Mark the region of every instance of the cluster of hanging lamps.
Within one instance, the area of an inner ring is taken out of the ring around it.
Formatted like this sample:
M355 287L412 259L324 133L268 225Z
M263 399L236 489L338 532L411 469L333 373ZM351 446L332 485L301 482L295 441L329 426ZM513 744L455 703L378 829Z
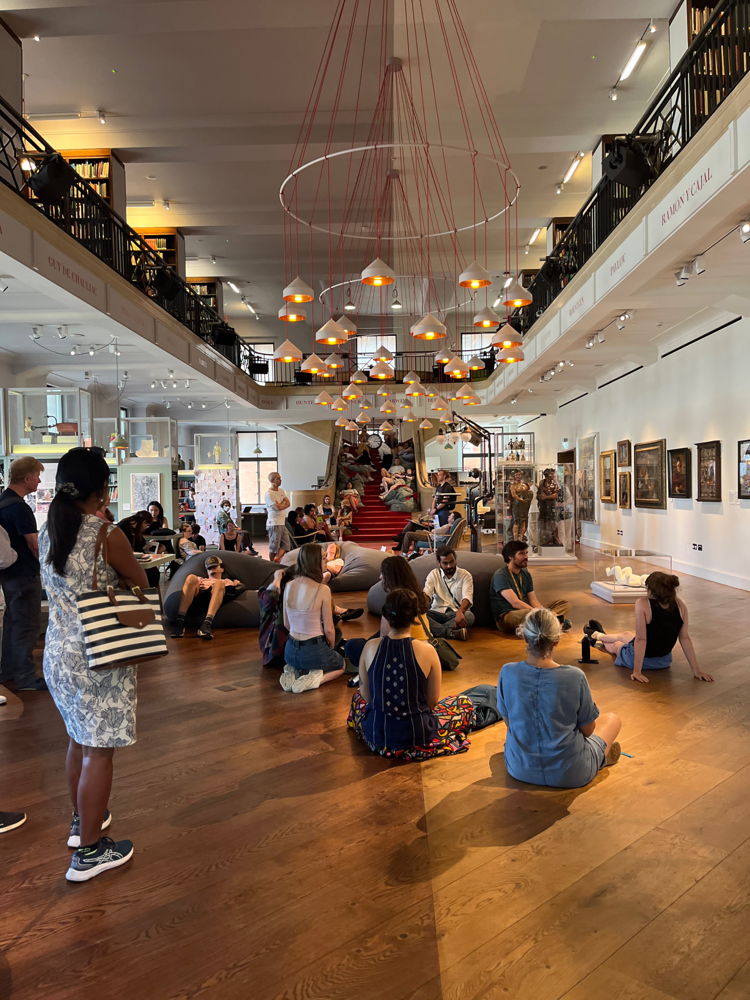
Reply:
M341 427L346 427L348 423L348 418L344 416L341 416L335 421L334 426Z
M431 410L435 412L442 412L447 411L448 407L446 400L442 396L438 396L432 405Z
M336 370L344 367L344 362L340 355L333 353L325 359L325 363L328 369Z
M391 362L394 357L393 353L382 345L373 355L373 361L380 361Z
M347 405L345 400L339 396L331 402L331 410L341 412L345 411Z
M406 385L410 385L416 383L420 381L419 377L415 371L411 370L403 377L402 382Z
M500 328L491 340L491 346L502 349L513 347L520 347L522 344L522 336L508 321Z
M384 414L390 414L394 413L396 409L394 403L388 397L383 403L380 407L380 412Z
M379 430L381 433L385 433L393 431L394 429L393 425L387 420L384 420L379 426Z

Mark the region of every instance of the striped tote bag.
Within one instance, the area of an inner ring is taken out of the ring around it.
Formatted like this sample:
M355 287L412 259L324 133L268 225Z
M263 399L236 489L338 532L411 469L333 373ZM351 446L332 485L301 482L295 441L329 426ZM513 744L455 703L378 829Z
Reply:
M157 588L116 589L110 585L106 590L99 589L96 569L99 553L102 548L105 563L107 559L106 542L107 526L103 524L97 540L93 564L92 589L77 596L76 603L83 628L86 654L89 668L111 668L138 664L167 654L167 647L158 592Z

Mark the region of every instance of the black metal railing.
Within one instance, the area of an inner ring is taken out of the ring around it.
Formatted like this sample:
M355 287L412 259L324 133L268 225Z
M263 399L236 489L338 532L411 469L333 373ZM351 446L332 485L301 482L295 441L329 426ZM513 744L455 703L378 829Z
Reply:
M513 323L526 333L562 291L745 76L750 68L750 0L722 0L631 133L618 143L619 152L633 165L629 184L604 176L554 248L531 283L532 303L515 314Z
M248 374L253 366L253 351L196 293L139 234L128 225L85 179L74 173L70 187L58 201L46 202L34 196L29 181L55 151L42 136L0 97L0 181L22 197L60 228L183 325L213 347L233 364Z

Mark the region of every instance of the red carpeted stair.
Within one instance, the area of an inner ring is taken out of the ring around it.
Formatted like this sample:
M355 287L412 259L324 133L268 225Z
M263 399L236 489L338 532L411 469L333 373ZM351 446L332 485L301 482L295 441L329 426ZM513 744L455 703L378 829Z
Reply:
M352 523L358 530L349 536L349 540L359 543L378 543L389 546L393 544L393 538L398 535L410 518L408 513L391 511L379 498L381 461L378 451L370 451L375 476L365 486L364 506L354 515Z

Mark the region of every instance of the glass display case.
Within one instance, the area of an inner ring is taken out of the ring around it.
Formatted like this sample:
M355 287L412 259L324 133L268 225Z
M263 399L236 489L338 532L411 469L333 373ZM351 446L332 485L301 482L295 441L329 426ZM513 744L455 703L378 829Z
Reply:
M214 432L210 434L195 434L194 439L194 457L196 469L223 469L236 467L236 435L232 432Z
M533 432L507 431L502 431L494 435L494 446L498 464L510 464L517 463L523 465L535 463L535 436Z
M613 604L634 603L637 598L647 596L645 581L651 572L659 571L667 573L672 573L672 559L669 555L642 549L625 547L603 543L594 553L594 578L591 584L591 589L594 594Z
M495 488L495 498L498 552L507 541L518 540L528 542L530 561L541 563L561 563L575 561L574 501L573 484L574 470L572 464L543 464L536 467L533 463L514 462L498 464Z
M131 417L124 420L125 435L129 443L129 459L149 459L155 461L168 462L175 467L177 463L177 438L176 421L166 417L147 417L135 418Z
M74 389L25 388L7 390L8 435L8 453L14 455L32 454L40 457L44 455L62 455L71 448L79 446L90 446L92 442L92 406L90 394L86 390Z
M115 455L110 446L113 439L118 430L116 417L99 417L93 419L93 442L94 446L102 448L105 452L108 459L114 459Z

